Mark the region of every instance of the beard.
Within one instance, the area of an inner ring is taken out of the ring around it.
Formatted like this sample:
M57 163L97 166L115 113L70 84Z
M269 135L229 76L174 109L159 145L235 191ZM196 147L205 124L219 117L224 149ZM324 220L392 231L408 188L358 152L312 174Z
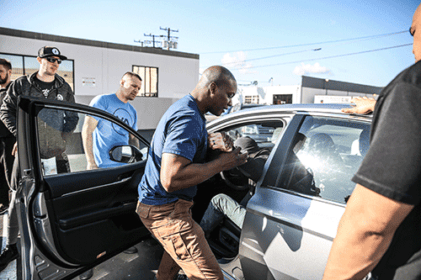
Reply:
M6 73L6 75L4 79L1 79L0 77L0 84L4 84L8 81L9 77L8 73Z

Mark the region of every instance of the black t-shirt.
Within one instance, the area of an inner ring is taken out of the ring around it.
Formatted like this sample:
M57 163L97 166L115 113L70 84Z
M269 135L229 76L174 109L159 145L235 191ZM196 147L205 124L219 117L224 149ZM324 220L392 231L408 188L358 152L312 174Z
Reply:
M360 168L352 180L356 183L394 200L415 206L399 227L394 236L391 245L373 272L379 280L388 279L421 279L421 141L421 63L420 61L402 72L384 89L379 96L374 113L370 139L370 148Z
M40 87L43 94L46 98L48 97L49 93L54 87L54 80L51 82L46 82L39 80L35 75L35 79L34 80L38 85Z

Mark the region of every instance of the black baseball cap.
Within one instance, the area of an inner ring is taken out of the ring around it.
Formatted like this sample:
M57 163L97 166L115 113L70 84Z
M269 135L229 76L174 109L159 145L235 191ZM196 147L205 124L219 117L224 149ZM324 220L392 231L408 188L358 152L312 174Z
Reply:
M55 47L45 46L40 49L39 49L38 53L38 57L43 58L54 56L56 56L63 60L65 60L68 58L65 56L61 55L61 54L58 48Z
M234 147L240 147L242 153L247 152L250 158L255 158L263 154L267 154L268 155L269 153L267 149L263 149L259 147L255 140L247 136L243 137L241 137L234 141Z

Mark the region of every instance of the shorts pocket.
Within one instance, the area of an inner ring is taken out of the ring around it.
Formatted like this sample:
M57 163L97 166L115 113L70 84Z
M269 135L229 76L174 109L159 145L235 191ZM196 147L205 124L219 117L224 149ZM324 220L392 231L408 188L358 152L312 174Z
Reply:
M149 217L150 207L150 206L142 204L143 203L138 202L136 210L136 213L140 216L138 217L143 218L145 219Z
M187 260L191 260L191 257L186 245L183 240L180 234L174 234L176 235L166 237L163 239L167 239L166 242L169 248L167 249L172 251L173 253L169 252L170 256L171 254L174 259L174 257L178 260L186 261Z

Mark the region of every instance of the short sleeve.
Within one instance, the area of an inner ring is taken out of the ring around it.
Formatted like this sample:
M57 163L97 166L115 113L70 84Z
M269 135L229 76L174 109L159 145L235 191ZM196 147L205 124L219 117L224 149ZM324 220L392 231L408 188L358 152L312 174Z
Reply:
M105 98L102 97L104 96L98 96L91 100L90 106L92 107L106 111L107 111L107 103ZM92 115L90 115L94 118L99 122L102 118Z
M190 115L185 115L178 117L169 123L167 130L167 134L163 150L163 153L169 153L181 156L186 158L192 162L200 144L202 138L201 136L203 129L197 121Z
M401 202L414 205L420 202L421 196L421 98L421 90L416 86L406 83L397 83L385 97L381 97L380 104L376 108L372 129L370 148L353 180L353 181L382 195Z

